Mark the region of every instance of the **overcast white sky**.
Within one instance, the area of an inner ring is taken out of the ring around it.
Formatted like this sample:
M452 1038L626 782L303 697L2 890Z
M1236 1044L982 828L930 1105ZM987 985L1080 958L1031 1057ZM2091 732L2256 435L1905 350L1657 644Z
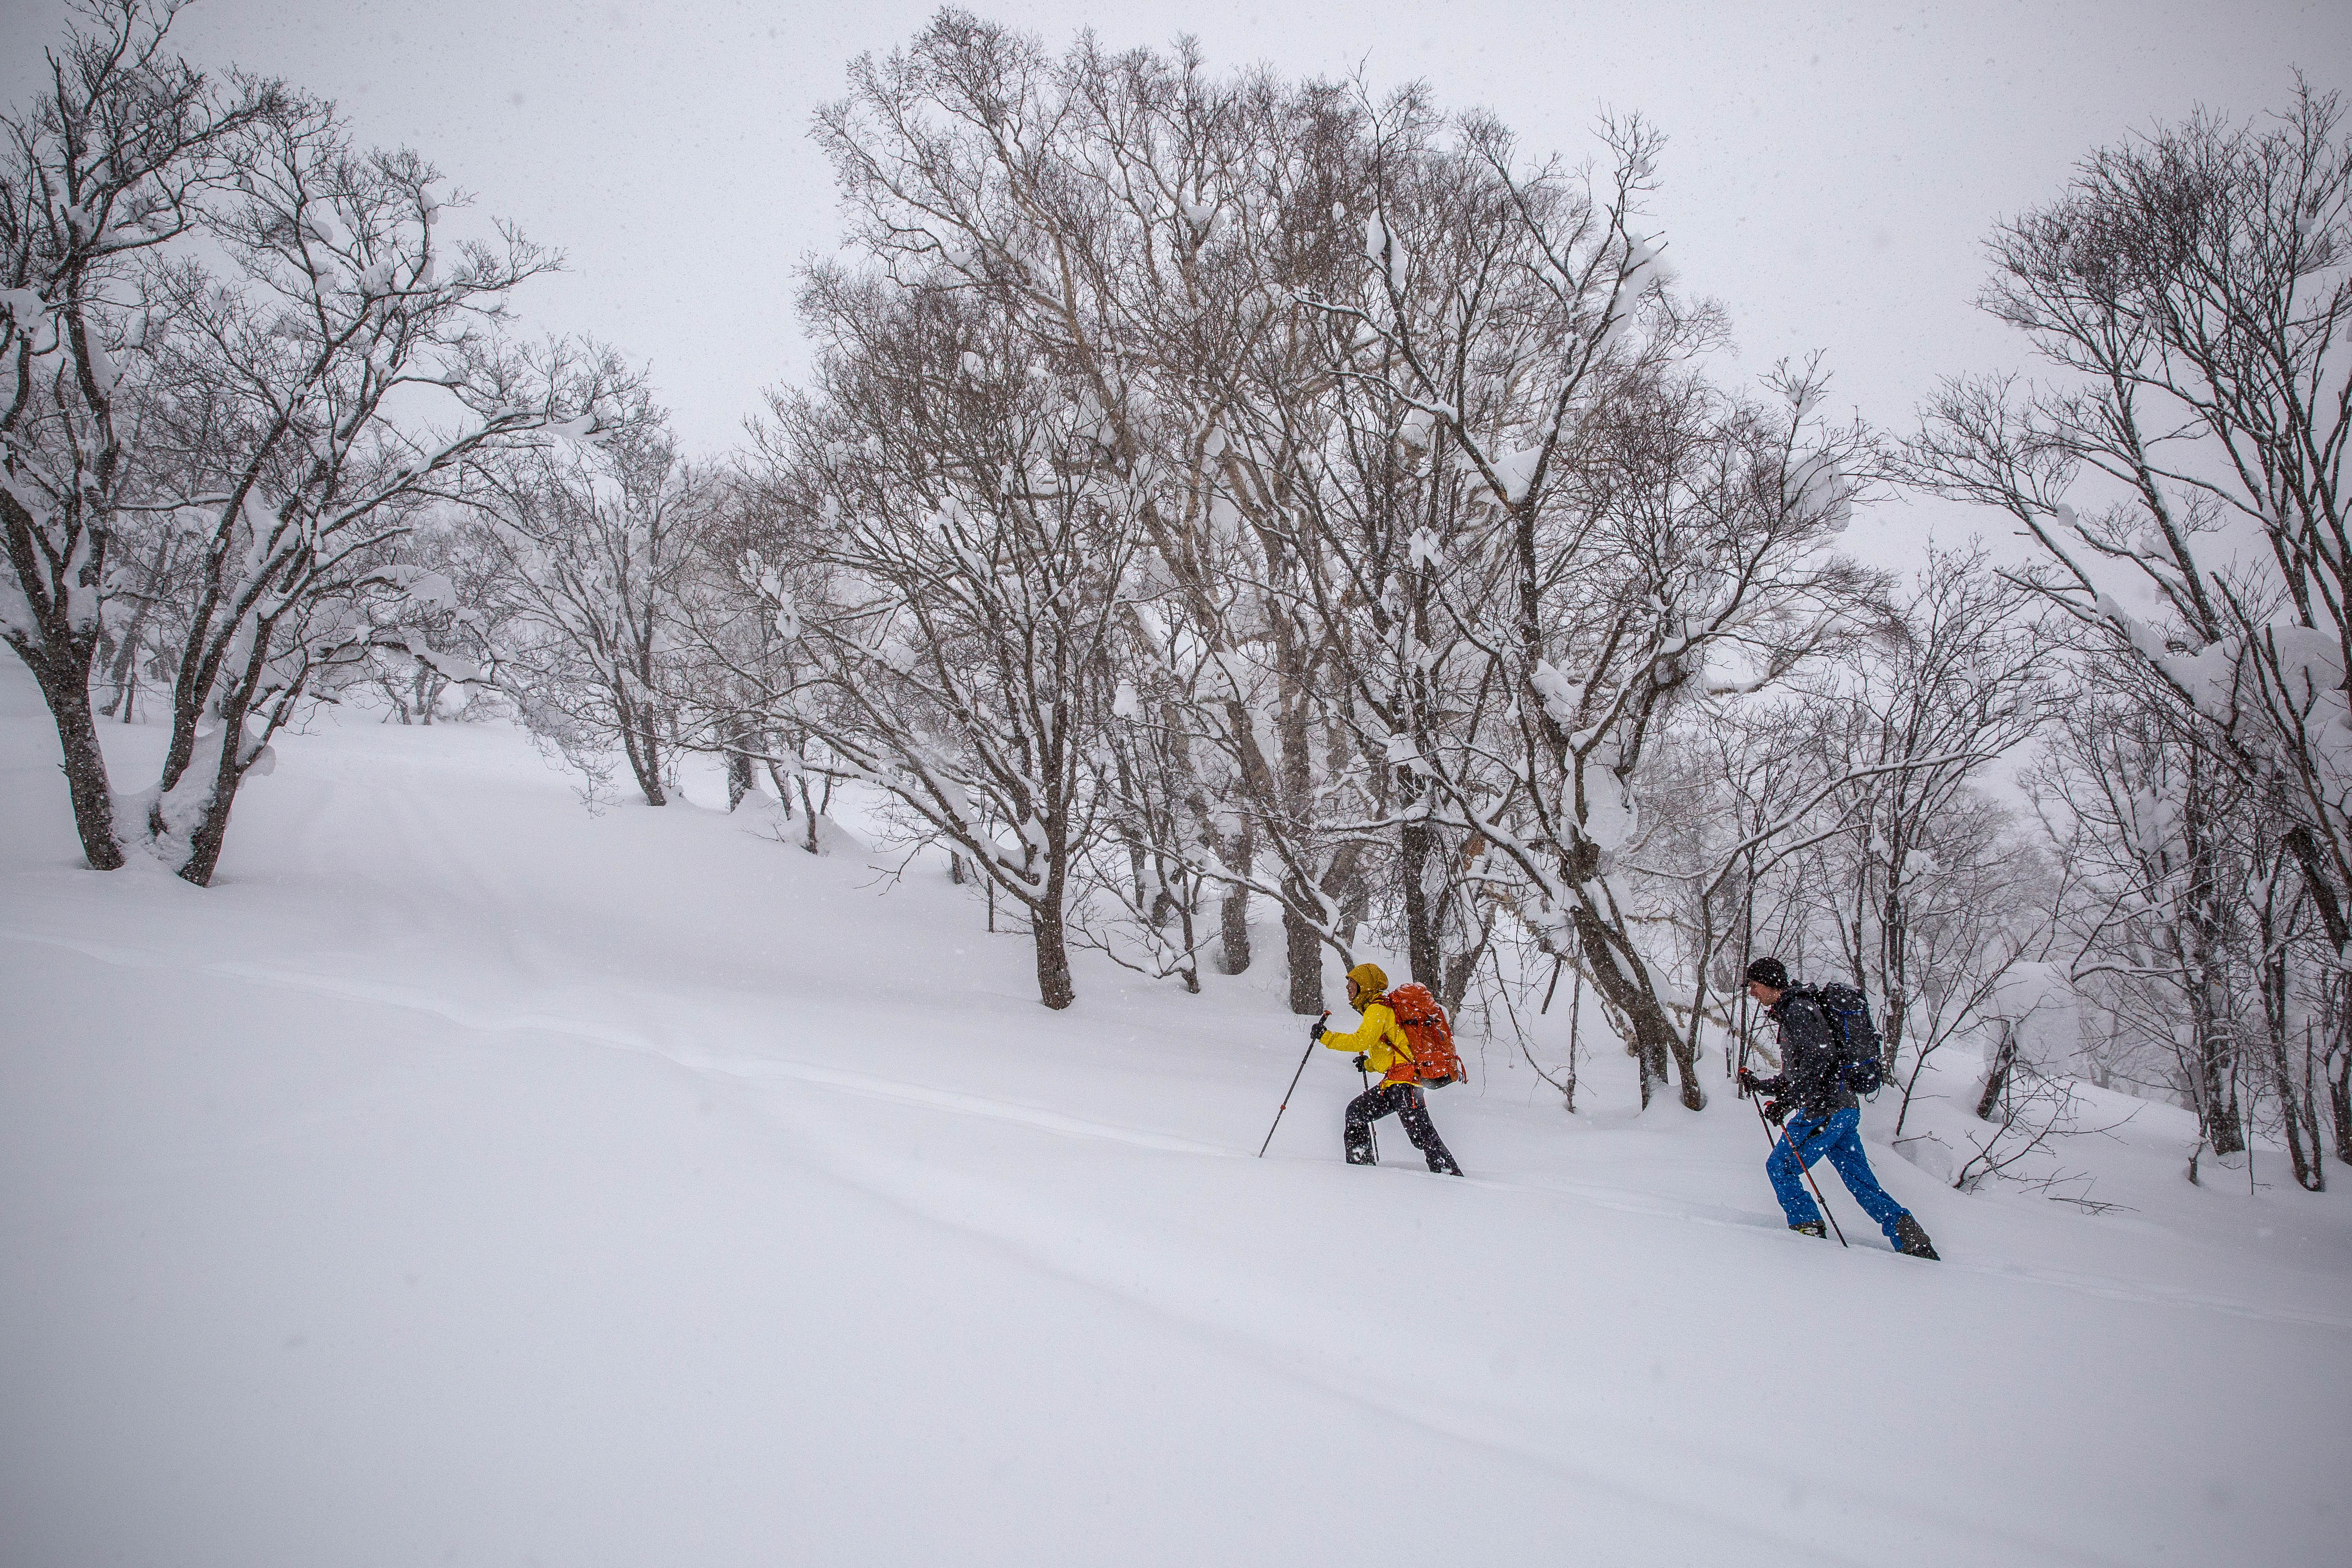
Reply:
M1447 107L1495 109L1534 147L1583 153L1600 109L1639 110L1670 134L1656 215L1689 287L1727 305L1748 376L1782 356L1825 349L1844 402L1898 429L1939 374L2014 363L2018 345L1972 310L1990 224L2054 192L2075 160L2097 143L2202 104L2241 113L2284 102L2298 65L2322 88L2352 88L2352 5L2274 3L1852 5L1247 3L1139 0L1112 5L1056 1L969 6L1063 44L1082 26L1121 47L1195 34L1216 66L1268 62L1293 75L1364 72L1376 87L1425 78ZM534 326L593 331L646 362L689 445L713 454L732 443L764 387L794 375L801 359L791 307L793 264L836 232L831 179L805 136L812 108L841 91L847 59L907 39L937 7L910 0L814 6L741 0L410 0L399 5L201 0L181 18L181 48L196 60L275 73L341 102L367 139L417 147L492 212L567 252L571 269L522 301ZM20 101L62 12L56 4L0 0L0 86Z

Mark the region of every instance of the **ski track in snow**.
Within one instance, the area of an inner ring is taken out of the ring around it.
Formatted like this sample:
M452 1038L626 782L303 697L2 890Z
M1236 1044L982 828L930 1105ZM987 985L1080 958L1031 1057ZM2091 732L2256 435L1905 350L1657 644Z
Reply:
M785 1081L953 1114L987 1118L1063 1137L1103 1141L1159 1152L1226 1159L1249 1157L1248 1152L1159 1132L1096 1121L1038 1106L892 1080L865 1073L775 1058L727 1058L594 1024L562 1010L484 1012L414 987L352 977L295 972L237 960L187 965L163 953L16 930L0 929L0 939L58 947L121 967L177 971L423 1012L467 1030L483 1033L524 1031L568 1037L591 1045L660 1057L688 1069L753 1085ZM2252 1321L2352 1332L2352 1317L2272 1307L2196 1291L2159 1289L2103 1278L2014 1265L1990 1266L1946 1259L1942 1268L2005 1283L2040 1286L2105 1300L2217 1312ZM1633 1192L1562 1179L1517 1184L1488 1177L1456 1178L1471 1188L1569 1198L1618 1214L1745 1231L1778 1232L1775 1221L1713 1215L1688 1205L1658 1203Z
M1758 1465L1751 1454L1717 1447L1705 1456L1717 1489L1736 1476L1739 1496L1713 1507L1661 1489L1645 1478L1688 1466L1697 1445L1688 1432L1655 1438L1622 1431L1612 1435L1613 1466L1495 1436L1475 1413L1448 1412L1428 1403L1381 1396L1346 1365L1320 1366L1234 1327L1234 1316L1177 1308L1181 1280L1164 1277L1148 1292L1085 1266L1082 1248L1053 1244L1008 1208L944 1207L905 1171L856 1140L830 1134L830 1121L803 1113L789 1115L796 1138L826 1143L831 1176L925 1223L985 1239L1028 1268L1142 1310L1211 1351L1435 1436L1537 1470L1548 1484L1571 1483L1752 1544L1758 1536L1813 1562L1876 1568L1884 1558L1774 1525L1768 1511L1793 1493L1809 1493L1848 1510L1847 1530L1874 1530L1895 1541L1920 1525L1976 1540L1989 1562L2022 1551L2030 1560L2104 1568L2125 1568L2122 1559L2075 1551L1942 1510L1902 1504L1795 1469ZM419 1012L474 1033L530 1032L660 1058L686 1070L760 1089L788 1082L958 1116L979 1117L1065 1138L1110 1142L1152 1152L1229 1160L1249 1158L1247 1152L1072 1117L1050 1110L802 1063L712 1057L551 1011L483 1013L411 987L232 961L187 965L153 952L0 929L0 940L58 947L119 967L167 970ZM1464 1189L1561 1198L1637 1217L1755 1231L1753 1221L1719 1219L1583 1184L1530 1184L1481 1178L1438 1179L1407 1168L1379 1172L1375 1179L1458 1183ZM2345 1323L2270 1312L2241 1303L2160 1296L2103 1281L2068 1281L1979 1268L1992 1278L2055 1285L2113 1300L2209 1308L2262 1320L2343 1328ZM1269 1306L1288 1304L1276 1290L1263 1298Z
M586 1044L660 1057L687 1068L753 1085L785 1080L874 1099L1007 1121L1068 1137L1104 1140L1150 1150L1221 1157L1237 1157L1239 1151L1168 1134L1106 1124L1037 1106L897 1081L855 1071L771 1058L724 1058L690 1047L672 1047L642 1034L597 1025L566 1012L549 1010L488 1010L469 1007L415 987L357 978L290 971L238 960L189 965L156 952L16 930L0 930L0 939L57 947L121 967L174 971L420 1012L476 1033L528 1032L568 1037Z
M1881 1497L1790 1469L1759 1468L1750 1454L1695 1442L1687 1432L1659 1439L1620 1429L1609 1440L1619 1464L1604 1469L1594 1454L1576 1463L1556 1451L1498 1438L1475 1413L1449 1413L1430 1405L1381 1396L1349 1369L1318 1370L1257 1339L1236 1334L1227 1324L1182 1310L1069 1264L1062 1253L1015 1237L1009 1230L944 1214L898 1191L896 1184L868 1177L855 1184L918 1218L970 1234L983 1235L1029 1268L1152 1312L1173 1330L1223 1353L1241 1357L1270 1378L1302 1384L1440 1438L1535 1469L1550 1484L1568 1483L1707 1528L1751 1549L1758 1537L1786 1549L1797 1560L1876 1568L1886 1560L1881 1551L1851 1551L1842 1540L1826 1540L1777 1525L1767 1512L1792 1494L1811 1491L1848 1510L1841 1529L1896 1535L1895 1525L1925 1525L1976 1541L1984 1559L2074 1563L2090 1568L2126 1568L2123 1559L2073 1550L1941 1510L1890 1504ZM1696 1451L1704 1454L1713 1491L1738 1493L1712 1507L1662 1489L1647 1478L1689 1466Z
M1019 1211L982 1205L942 1206L934 1188L908 1180L904 1166L880 1159L867 1144L836 1135L827 1140L832 1170L851 1160L861 1165L856 1185L922 1220L989 1239L1030 1268L1153 1312L1173 1329L1227 1354L1239 1354L1273 1378L1307 1383L1321 1392L1437 1436L1541 1470L1554 1483L1568 1482L1720 1531L1732 1540L1763 1538L1808 1561L1875 1568L1886 1561L1884 1550L1862 1550L1773 1523L1769 1514L1793 1493L1811 1492L1848 1510L1844 1530L1882 1534L1890 1543L1907 1538L1901 1526L1926 1526L1976 1541L1981 1561L2035 1561L2097 1568L2125 1568L2125 1559L2066 1548L1957 1513L1904 1503L1787 1467L1759 1464L1754 1454L1706 1442L1685 1430L1656 1437L1622 1429L1611 1435L1608 1449L1590 1449L1574 1460L1557 1449L1496 1436L1492 1412L1448 1410L1437 1403L1385 1397L1349 1363L1300 1358L1297 1344L1276 1345L1236 1326L1236 1320L1256 1314L1214 1311L1197 1300L1179 1308L1191 1281L1181 1270L1164 1269L1149 1293L1087 1266L1087 1251L1044 1224L1018 1224ZM1651 1478L1685 1468L1703 1455L1714 1491L1739 1494L1710 1505L1661 1488ZM1550 1189L1471 1178L1444 1178L1406 1169L1363 1173L1383 1180L1428 1181L1442 1186L1556 1197ZM1643 1217L1692 1218L1669 1209L1608 1204L1599 1205ZM806 1139L821 1132L825 1123L803 1115L791 1118L795 1135ZM1234 1152L1195 1146L1184 1151L1234 1157ZM1125 1140L1157 1148L1160 1142L1144 1135ZM1287 1299L1269 1291L1265 1302L1287 1307Z
M1231 1318L1173 1307L1177 1281L1164 1279L1149 1293L1084 1266L1079 1249L1049 1244L1032 1228L1006 1223L1014 1211L943 1208L897 1167L854 1140L830 1137L831 1175L920 1221L985 1239L1029 1268L1143 1310L1210 1350L1453 1443L1538 1470L1549 1484L1572 1483L1750 1543L1759 1536L1812 1561L1874 1568L1884 1559L1773 1525L1766 1511L1793 1493L1811 1493L1849 1510L1849 1530L1875 1516L1890 1539L1901 1539L1899 1526L1925 1527L1977 1540L1990 1562L2021 1551L2035 1561L2122 1568L2122 1559L2074 1551L1941 1510L1888 1504L1883 1498L1786 1468L1759 1466L1748 1453L1717 1447L1705 1455L1717 1487L1737 1476L1740 1497L1711 1508L1657 1487L1644 1478L1689 1465L1699 1444L1686 1432L1658 1439L1620 1430L1610 1439L1618 1463L1574 1462L1556 1451L1496 1437L1475 1412L1457 1413L1369 1391L1348 1367L1301 1363L1294 1347L1272 1345L1234 1327ZM0 940L58 947L124 968L165 969L420 1012L473 1032L526 1031L662 1058L687 1070L759 1088L787 1081L953 1115L984 1118L1064 1138L1111 1142L1163 1153L1246 1160L1245 1152L1065 1115L1049 1110L800 1063L702 1057L555 1012L483 1014L409 987L228 962L186 966L157 952L0 929ZM1464 1188L1574 1201L1628 1215L1754 1231L1754 1221L1716 1218L1584 1184L1533 1184L1463 1177ZM2335 1328L2352 1325L2227 1301L2139 1291L2107 1281L2060 1279L2008 1270L1973 1269L2001 1280L2047 1284L2113 1300L2210 1309L2260 1320ZM804 1114L791 1118L797 1137L814 1141L829 1123ZM1422 1172L1382 1171L1377 1179L1423 1180ZM843 1162L861 1166L855 1178L841 1173Z

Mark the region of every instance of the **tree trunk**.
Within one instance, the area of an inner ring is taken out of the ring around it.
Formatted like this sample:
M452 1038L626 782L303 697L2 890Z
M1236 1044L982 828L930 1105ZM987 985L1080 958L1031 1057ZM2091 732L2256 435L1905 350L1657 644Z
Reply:
M2261 967L2262 997L2272 1074L2280 1102L2285 1139L2296 1184L2308 1192L2325 1191L2324 1156L2319 1130L2318 1104L2319 1083L2313 1074L2306 1037L2305 1083L2297 1084L2289 1037L2290 984L2284 951L2274 949ZM2269 948L2270 924L2265 918L2260 931Z
M625 710L622 735L625 755L646 804L653 806L664 806L667 801L660 776L657 743L650 721L633 718Z
M2315 1115L2306 1115L2309 1110L2282 1078L2283 1120L2293 1171L2298 1185L2309 1192L2324 1192L2326 1183Z
M1180 973L1189 994L1198 994L1201 989L1198 967L1194 920L1191 895L1188 891L1188 898L1175 901L1180 919L1186 961Z
M1290 617L1277 614L1272 617L1277 683L1276 722L1279 750L1279 809L1284 826L1297 846L1311 822L1313 762L1309 733L1311 678ZM1297 875L1286 881L1284 920L1290 1005L1295 1014L1312 1016L1324 1011L1321 933L1296 912L1299 907L1318 907L1313 885Z
M58 731L61 752L61 768L66 776L76 826L90 869L117 870L124 862L115 830L112 796L105 761L95 727L95 713L89 698L87 659L76 669L68 659L54 679L47 668L28 659Z
M1352 952L1359 932L1368 924L1370 909L1370 885L1360 868L1360 856L1355 853L1357 846L1343 847L1332 875L1325 879L1324 892L1339 904L1342 930Z
M271 628L265 622L246 657L245 668L224 691L218 711L217 744L209 761L214 773L202 817L189 840L189 854L176 874L196 887L207 887L216 870L236 794L255 760L245 755L246 731L251 699L269 661ZM301 689L299 684L274 700L283 704L298 701ZM160 831L163 799L159 794L151 831ZM190 763L203 753L191 752ZM179 783L175 776L166 790Z
M2217 1020L2212 1019L2210 1007L2192 1003L2192 1035L2197 1059L2199 1114L2207 1138L2217 1156L2233 1154L2245 1148L2240 1129L2234 1089L2224 1089L2226 1045Z
M2004 1023L2001 1040L1975 1111L1980 1120L1991 1121L1994 1110L2000 1102L2017 1056L2017 1048L2014 1027Z
M1059 877L1050 879L1047 895L1029 906L1041 1001L1049 1008L1057 1010L1068 1007L1076 1000L1068 960Z
M730 812L736 810L744 799L756 791L756 776L752 759L748 751L749 737L739 734L732 739L735 749L727 752L727 777Z
M1444 961L1439 984L1432 988L1449 1016L1458 1011L1468 984L1484 952L1484 942L1470 952L1452 955Z
M1283 916L1289 983L1289 1001L1293 1013L1311 1016L1325 1011L1323 971L1323 942L1315 927L1298 915L1288 901L1285 902Z
M1220 972L1230 975L1242 973L1247 970L1252 960L1249 918L1250 889L1244 886L1229 884L1220 905Z
M168 531L143 565L131 616L113 651L110 673L113 694L102 711L126 724L133 721L139 683L138 654L145 626L161 593L178 548Z
M1706 1103L1706 1094L1700 1079L1697 1063L1698 1054L1696 1041L1672 1027L1661 1006L1652 998L1650 1008L1658 1027L1664 1031L1667 1047L1675 1064L1679 1085L1679 1096L1685 1108L1695 1111L1704 1110Z
M1572 989L1568 1058L1563 1092L1565 1109L1568 1113L1574 1114L1580 1034L1581 996L1584 978L1582 965L1577 965Z
M1883 1032L1882 1068L1885 1076L1892 1079L1895 1075L1901 1047L1908 998L1896 982L1889 984L1885 1012L1886 1023Z
M139 641L148 611L146 604L142 602L131 619L115 648L109 677L114 693L103 710L106 715L126 724L132 722L136 694L136 673Z
M1906 986L1907 965L1907 911L1900 889L1903 858L1908 852L1899 835L1890 860L1881 935L1885 984L1885 1026L1882 1033L1883 1069L1889 1078L1894 1075L1901 1044L1908 998ZM1864 975L1855 974L1857 988L1864 984Z
M2232 1083L2226 1112L2223 1107L2223 1079L2229 1072L2230 1045L2222 966L2227 947L2224 912L2217 906L2221 883L2218 847L2206 791L2192 775L2182 820L2184 845L2190 861L2185 924L2189 931L2188 988L2198 1086L2198 1109L2203 1131L2217 1156L2236 1153L2244 1148ZM2199 754L2192 749L2190 755L2193 767Z
M203 817L190 841L190 854L176 874L196 887L208 887L221 854L236 794L242 778L235 763L235 753L242 742L243 720L241 712L236 728L224 737L211 795Z
M1134 905L1149 925L1156 931L1164 923L1162 907L1166 900L1164 889L1157 899L1152 896L1150 879L1147 872L1147 850L1142 836L1114 828L1127 844Z
M2329 1085L2336 1154L2340 1161L2352 1164L2352 1051L2345 1051L2339 1056L2336 1072Z
M768 759L764 764L772 784L775 789L785 820L791 820L793 815L791 788L787 782L788 775L782 773L772 759Z
M1667 1081L1670 1061L1682 1066L1682 1101L1688 1110L1703 1110L1706 1100L1686 1046L1647 986L1627 973L1617 936L1591 907L1580 902L1573 912L1580 945L1587 959L1591 978L1605 1001L1625 1018L1634 1036L1628 1044L1641 1067L1642 1104L1646 1109L1654 1088Z
M1244 885L1227 884L1220 912L1220 972L1233 976L1249 969L1253 957L1249 923L1250 889ZM1213 846L1230 871L1247 876L1255 859L1255 835L1253 826L1245 822L1231 847L1232 858L1226 858L1227 843L1222 835Z
M1443 910L1433 908L1424 884L1431 857L1443 853L1439 831L1423 818L1406 821L1401 831L1400 878L1406 924L1408 964L1412 979L1444 997L1445 980L1439 921Z
M1152 896L1147 872L1147 839L1151 828L1148 806L1143 823L1139 826L1123 817L1116 820L1112 830L1127 846L1134 907L1155 931L1163 924L1162 904L1166 898L1164 886L1158 899ZM1122 749L1112 752L1118 798L1130 803L1140 797L1127 754Z

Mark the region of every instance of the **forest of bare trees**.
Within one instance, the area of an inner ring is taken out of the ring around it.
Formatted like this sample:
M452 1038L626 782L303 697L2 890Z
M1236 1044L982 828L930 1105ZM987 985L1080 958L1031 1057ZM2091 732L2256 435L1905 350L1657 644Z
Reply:
M730 804L772 795L813 849L838 790L950 864L1034 950L1040 1001L1073 1004L1079 949L1175 986L1278 963L1294 1012L1319 1014L1330 978L1374 950L1518 1049L1559 992L1591 995L1642 1089L1698 1110L1767 1040L1738 984L1751 952L1859 984L1876 1009L1903 1119L1923 1078L1963 1063L1969 1135L1944 1173L1967 1185L2064 1128L2069 1079L2190 1106L2215 1159L2282 1137L2305 1188L2352 1156L2352 655L2343 465L2352 425L2352 152L2335 95L2302 85L2275 117L2194 120L2088 153L2072 184L1993 233L1984 303L2029 369L1947 383L1912 431L1842 419L1826 363L1726 380L1721 308L1684 289L1653 211L1663 137L1637 116L1606 121L1575 161L1406 89L1209 69L1191 49L1066 48L950 11L890 56L861 58L815 127L845 203L845 245L799 275L814 369L774 392L734 454L689 456L622 349L521 333L509 302L556 255L468 209L421 155L362 147L336 110L282 82L205 75L172 52L165 10L119 0L89 5L41 98L11 112L0 182L5 633L53 714L83 853L97 871L150 854L200 886L217 868L239 786L312 702L368 702L399 723L496 711L523 721L590 782L670 805L685 757L723 763ZM1985 540L1948 539L1896 574L1841 548L1852 520L1904 489L1965 503ZM155 777L110 776L102 724L168 726Z

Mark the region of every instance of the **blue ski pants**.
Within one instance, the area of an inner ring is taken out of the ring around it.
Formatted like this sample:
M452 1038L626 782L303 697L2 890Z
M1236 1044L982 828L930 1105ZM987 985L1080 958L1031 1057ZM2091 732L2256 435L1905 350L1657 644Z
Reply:
M1824 1119L1800 1113L1791 1114L1767 1163L1767 1172L1791 1226L1821 1222L1822 1213L1804 1184L1802 1172L1825 1155L1860 1205L1879 1224L1892 1244L1897 1244L1896 1223L1909 1213L1881 1187L1869 1165L1859 1131L1859 1109L1846 1108Z

